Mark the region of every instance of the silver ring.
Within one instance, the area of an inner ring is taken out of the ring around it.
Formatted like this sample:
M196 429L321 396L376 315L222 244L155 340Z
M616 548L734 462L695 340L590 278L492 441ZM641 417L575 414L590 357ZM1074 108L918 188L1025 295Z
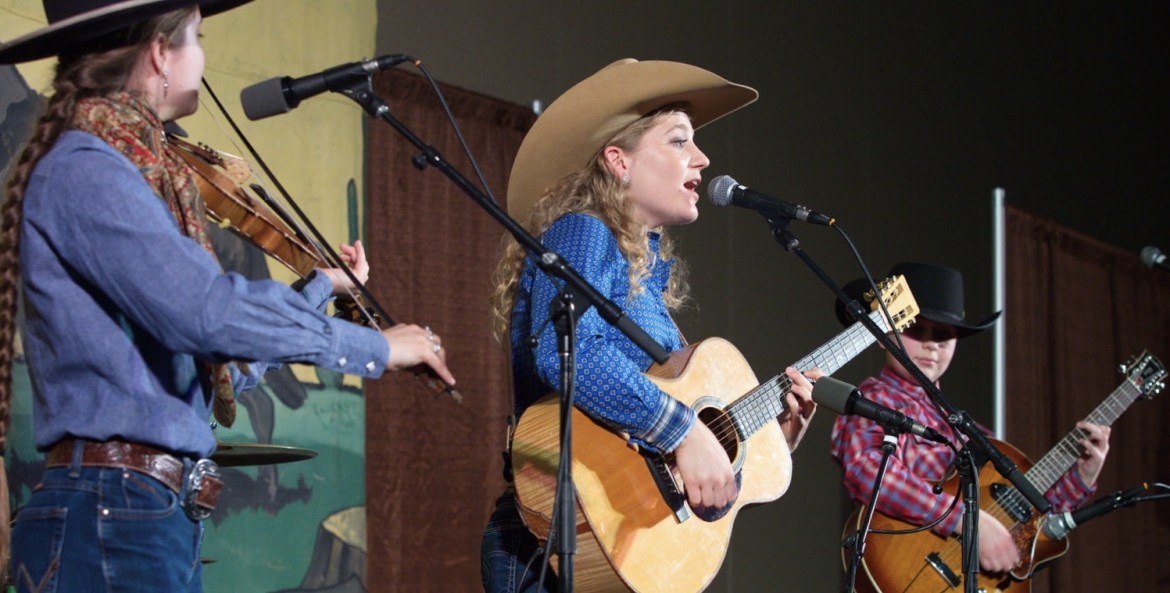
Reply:
M428 338L428 339L432 339L434 334L432 330L429 326L425 326L424 329L427 334Z
M438 344L433 344L432 349L434 353L438 354L441 350L441 346Z

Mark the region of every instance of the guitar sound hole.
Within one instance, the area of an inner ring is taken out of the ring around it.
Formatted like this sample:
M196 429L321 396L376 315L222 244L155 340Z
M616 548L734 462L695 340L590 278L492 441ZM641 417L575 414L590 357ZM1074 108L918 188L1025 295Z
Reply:
M738 432L731 418L723 409L716 407L702 407L697 410L697 416L712 432L726 452L736 474L737 492L742 486L742 475L740 471L742 462L739 458L741 454L740 439ZM733 500L723 507L692 508L693 515L704 521L710 522L717 521L728 513L734 505L735 501Z
M738 433L729 415L722 409L708 407L697 411L698 418L712 431L727 454L734 466L738 460L740 450Z

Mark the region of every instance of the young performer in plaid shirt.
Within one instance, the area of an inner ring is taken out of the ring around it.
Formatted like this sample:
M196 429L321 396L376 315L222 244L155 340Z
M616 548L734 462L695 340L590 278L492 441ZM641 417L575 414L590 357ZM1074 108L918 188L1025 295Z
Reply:
M936 385L953 360L958 340L985 331L999 318L999 311L976 325L964 321L962 275L956 270L944 266L920 263L900 263L891 270L889 276L903 275L921 309L916 322L900 335L910 360ZM876 510L888 516L922 526L943 515L953 502L950 493L934 494L932 486L945 477L955 458L951 448L911 434L900 434L896 452L891 456L876 504ZM838 417L832 431L832 455L844 469L843 484L855 501L868 502L880 460L884 429L875 422L855 415ZM915 379L889 352L881 373L862 382L858 388L867 398L901 413L945 435L952 434L948 424ZM1089 436L1080 443L1083 452L1074 466L1045 494L1057 513L1074 509L1094 493L1097 480L1109 448L1110 428L1083 422L1077 424ZM1009 571L1021 561L1018 550L1005 526L981 509L978 530L980 568L986 572L1001 573ZM963 502L932 529L943 537L957 534L962 530ZM843 307L838 304L838 316L844 324L849 321ZM852 288L862 286L852 282L845 290Z

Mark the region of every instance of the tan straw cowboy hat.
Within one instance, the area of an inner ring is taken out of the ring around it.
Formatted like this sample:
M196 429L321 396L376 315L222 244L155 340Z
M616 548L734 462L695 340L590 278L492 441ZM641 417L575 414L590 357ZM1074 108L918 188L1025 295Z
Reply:
M120 1L102 0L43 0L47 26L0 45L0 64L11 64L36 60L59 54L131 25L168 12L198 5L204 18L252 1L246 0L127 0Z
M671 61L643 61L623 59L609 65L569 89L547 107L524 138L511 171L507 194L508 212L522 222L537 199L566 175L583 168L621 130L643 116L667 105L680 104L685 106L696 129L755 101L759 94L752 88L734 83L699 67Z

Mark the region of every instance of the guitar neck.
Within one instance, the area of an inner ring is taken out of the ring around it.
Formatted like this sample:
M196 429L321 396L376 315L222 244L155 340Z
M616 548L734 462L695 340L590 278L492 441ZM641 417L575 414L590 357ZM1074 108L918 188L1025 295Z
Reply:
M773 421L784 411L784 396L791 388L791 381L786 375L780 374L769 379L727 409L743 439L747 438L769 422ZM859 321L791 366L803 370L818 368L827 376L834 373L877 340ZM882 331L889 331L889 326L880 310L875 310L868 315Z
M1079 458L1080 452L1079 442L1088 436L1086 432L1078 428L1075 428L1027 472L1026 478L1042 492L1047 492L1074 463ZM1084 419L1088 422L1104 426L1111 426L1131 404L1144 394L1142 389L1127 379Z

